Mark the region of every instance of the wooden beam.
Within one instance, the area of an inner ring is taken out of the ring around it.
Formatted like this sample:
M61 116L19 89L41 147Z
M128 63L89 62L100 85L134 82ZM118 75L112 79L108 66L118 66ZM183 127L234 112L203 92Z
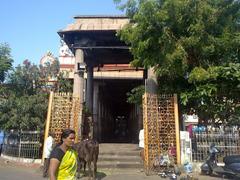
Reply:
M74 45L74 48L79 49L130 49L129 46L82 46Z

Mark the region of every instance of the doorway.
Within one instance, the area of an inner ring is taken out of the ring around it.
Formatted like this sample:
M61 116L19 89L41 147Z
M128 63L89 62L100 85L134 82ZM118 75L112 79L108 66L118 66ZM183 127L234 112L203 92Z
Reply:
M138 143L139 119L139 108L137 105L131 104L127 102L127 92L129 92L135 87L141 84L142 81L138 80L128 80L124 79L124 80L115 79L113 80L105 80L99 88L99 119L100 123L99 128L100 142L107 143Z

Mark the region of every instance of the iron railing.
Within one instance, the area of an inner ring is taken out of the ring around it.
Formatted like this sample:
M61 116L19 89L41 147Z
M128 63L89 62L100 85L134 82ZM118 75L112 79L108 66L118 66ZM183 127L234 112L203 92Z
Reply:
M3 152L2 150L3 155L7 155L8 156L26 158L37 159L41 158L42 152L41 133L38 131L23 131L19 132L12 132L6 133L4 140L3 147Z
M193 132L192 145L192 158L193 162L204 162L209 154L210 145L214 143L216 147L220 150L220 154L219 152L218 157L219 162L222 162L224 156L240 154L240 132L239 128L235 127L225 127L224 129L218 128L214 128L214 131L206 126L205 131L199 132Z

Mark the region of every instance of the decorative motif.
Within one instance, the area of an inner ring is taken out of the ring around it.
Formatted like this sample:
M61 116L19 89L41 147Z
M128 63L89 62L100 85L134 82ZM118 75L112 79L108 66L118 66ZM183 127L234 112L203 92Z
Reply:
M46 66L52 64L56 59L53 54L49 51L41 58L40 63L42 66Z
M63 56L72 57L74 56L72 52L70 50L66 43L62 40L61 41L61 46L59 52L59 56Z

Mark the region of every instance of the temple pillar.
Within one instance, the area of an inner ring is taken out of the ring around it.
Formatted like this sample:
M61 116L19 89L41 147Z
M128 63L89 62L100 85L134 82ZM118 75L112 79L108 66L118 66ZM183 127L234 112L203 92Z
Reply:
M74 77L73 94L74 97L79 97L80 103L80 110L78 122L79 128L78 133L78 137L81 137L82 133L82 129L83 115L82 113L84 100L84 73L83 71L79 71L78 66L79 68L79 63L84 63L84 53L82 49L76 49L75 54L75 60Z
M101 117L97 114L99 114L99 85L98 83L94 83L93 100L93 123L94 121L93 135L94 139L100 140L100 134L101 123L99 117Z
M87 81L86 96L86 106L90 112L91 113L93 113L93 66L89 65L87 67Z

